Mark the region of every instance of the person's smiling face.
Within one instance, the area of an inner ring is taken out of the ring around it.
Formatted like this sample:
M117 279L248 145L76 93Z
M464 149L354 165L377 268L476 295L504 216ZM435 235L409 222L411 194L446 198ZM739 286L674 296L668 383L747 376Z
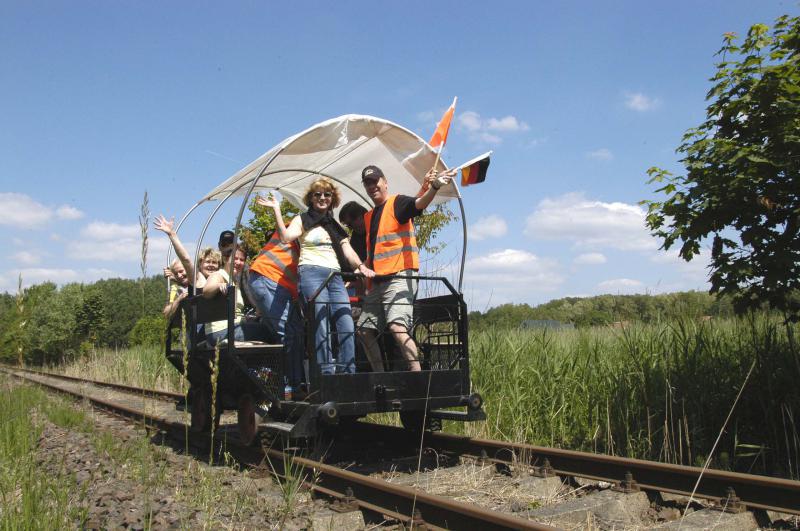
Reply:
M332 203L333 197L333 192L329 190L324 190L320 189L322 190L317 190L311 193L311 200L313 208L318 211L323 212L327 211L330 207Z

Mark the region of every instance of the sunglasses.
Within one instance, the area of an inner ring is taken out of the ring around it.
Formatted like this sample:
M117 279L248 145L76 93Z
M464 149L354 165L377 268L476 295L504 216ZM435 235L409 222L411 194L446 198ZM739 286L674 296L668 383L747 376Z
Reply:
M327 198L331 198L333 194L331 193L333 192L315 192L314 191L313 196L316 200L322 197Z

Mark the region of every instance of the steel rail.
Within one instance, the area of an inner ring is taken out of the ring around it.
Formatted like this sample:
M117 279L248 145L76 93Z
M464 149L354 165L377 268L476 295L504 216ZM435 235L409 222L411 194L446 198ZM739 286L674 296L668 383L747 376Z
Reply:
M436 495L432 495L413 488L397 485L315 461L271 449L260 450L248 447L239 448L252 458L255 452L268 459L273 469L282 471L286 462L298 473L297 466L311 479L305 482L310 489L323 495L352 503L365 510L395 518L405 523L415 526L423 524L429 529L481 529L481 531L500 530L552 530L556 528ZM87 395L16 373L15 369L0 367L4 371L19 378L90 403L96 407L124 417L143 421L146 426L160 429L171 434L186 435L187 425ZM228 440L226 444L229 450L235 445L235 441ZM209 437L208 435L189 433L192 438L199 436Z
M177 399L186 398L183 394L166 391L136 387L128 385L83 378L27 368L23 368L5 365L2 365L1 368L13 371L21 371L39 375L49 377L71 381L86 383L141 395L153 397L161 397L171 399Z
M769 510L800 516L800 481L712 469L708 469L703 472L701 468L629 458L469 437L437 432L426 432L423 444L434 449L482 458L487 458L509 465L524 459L531 466L541 469L547 464L549 473L561 476L574 476L623 485L631 480L641 489L691 496L698 479L702 476L694 497L724 503L732 488L735 495L746 508ZM409 436L406 430L392 426L358 423L362 425L359 429L376 430L383 439L397 441ZM417 435L413 442L418 446L419 440Z

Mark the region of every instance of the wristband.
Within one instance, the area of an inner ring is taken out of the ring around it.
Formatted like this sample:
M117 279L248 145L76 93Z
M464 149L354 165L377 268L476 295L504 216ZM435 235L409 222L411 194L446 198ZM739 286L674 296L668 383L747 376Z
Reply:
M438 191L441 187L442 185L437 186L437 182L439 181L434 181L431 185L433 189Z

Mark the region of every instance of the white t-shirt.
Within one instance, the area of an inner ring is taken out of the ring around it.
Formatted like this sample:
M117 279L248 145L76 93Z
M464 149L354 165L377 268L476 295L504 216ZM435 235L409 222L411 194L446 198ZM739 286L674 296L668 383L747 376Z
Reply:
M298 266L309 265L324 267L334 270L339 271L340 267L329 233L322 226L317 226L303 233L299 239L300 245L300 256Z

